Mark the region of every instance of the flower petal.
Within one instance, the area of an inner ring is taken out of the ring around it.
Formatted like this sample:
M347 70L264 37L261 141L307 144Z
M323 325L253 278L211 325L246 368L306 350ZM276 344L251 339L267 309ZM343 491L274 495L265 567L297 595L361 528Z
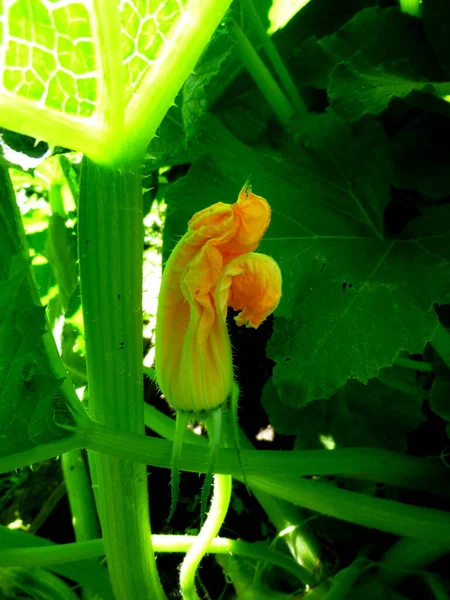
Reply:
M282 277L278 264L271 257L256 253L251 253L232 260L225 268L222 279L216 290L216 301L223 315L226 314L228 305L241 313L235 318L237 325L244 325L256 328L275 310L281 297Z

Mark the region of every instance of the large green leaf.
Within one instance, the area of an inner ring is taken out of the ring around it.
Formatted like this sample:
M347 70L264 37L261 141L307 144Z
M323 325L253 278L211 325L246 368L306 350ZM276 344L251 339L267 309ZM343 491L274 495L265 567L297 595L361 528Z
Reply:
M277 310L273 336L268 347L269 354L276 362L274 380L283 402L297 407L313 399L329 397L350 378L356 378L365 383L394 361L400 351L421 352L426 342L432 338L438 323L432 302L448 302L450 298L450 206L444 206L413 222L402 239L387 239L382 228L382 213L390 199L389 184L391 173L389 154L382 131L372 117L348 126L331 113L309 119L298 142L286 153L261 154L238 142L216 122L209 123L210 147L214 155L200 158L185 178L171 188L167 197L168 206L164 243L165 255L185 231L187 221L194 212L217 201L234 202L240 187L251 174L254 192L265 196L273 208L272 222L260 249L278 260L283 273L283 297Z
M0 442L0 455L4 456L31 449L37 445L56 441L71 434L55 424L56 413L61 421L73 423L72 415L81 409L77 404L71 404L61 389L64 379L63 372L56 373L54 360L49 355L48 333L46 329L45 309L39 305L38 295L31 274L25 237L8 174L5 169L0 169L0 237L2 241L2 251L0 255L0 408L2 416Z
M350 120L356 120L366 113L377 114L383 111L394 97L406 98L412 91L423 91L440 96L447 94L449 85L444 84L446 76L436 59L434 52L425 35L422 22L401 12L398 8L382 9L378 7L371 7L356 13L353 18L331 34L318 40L312 37L304 41L291 58L292 70L301 85L307 85L327 89L333 108Z
M395 163L394 185L398 188L409 189L418 189L421 193L430 198L443 198L450 194L450 179L448 173L450 161L450 149L447 142L450 135L450 124L448 119L444 119L440 116L429 115L421 124L400 131L391 141L392 152Z
M231 0L163 0L157 1L139 0L86 2L81 0L42 1L17 0L1 4L0 51L0 126L58 145L84 152L97 161L108 164L142 160L145 150L184 82L191 72L231 4Z
M431 44L434 48L437 56L442 66L448 75L450 75L450 40L449 33L450 11L450 4L445 0L427 0L422 3L422 13L424 26L429 40Z
M450 83L430 83L422 79L404 63L392 65L371 66L359 54L349 63L339 64L332 73L329 94L332 106L334 110L349 120L357 120L365 114L379 114L385 109L393 98L405 98L413 92L425 92L442 98L450 92Z
M407 445L406 434L416 429L425 418L421 409L425 393L417 381L415 372L397 367L383 369L380 373L381 379L373 378L365 385L358 381L351 380L327 400L318 400L296 409L282 402L272 379L268 381L263 391L262 402L277 433L297 436L296 447L303 449L315 449L323 447L328 439L338 447L377 447L405 452ZM395 384L399 389L392 389Z

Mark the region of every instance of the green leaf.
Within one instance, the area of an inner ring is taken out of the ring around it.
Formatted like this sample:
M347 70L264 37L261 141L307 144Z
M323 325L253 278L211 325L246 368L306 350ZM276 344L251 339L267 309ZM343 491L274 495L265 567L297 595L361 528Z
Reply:
M310 85L320 88L327 88L334 109L350 120L356 120L365 113L378 114L384 110L393 97L405 98L414 90L423 90L440 95L448 92L448 86L440 85L446 78L425 35L421 21L402 13L396 8L382 9L378 7L363 9L335 32L318 40L310 38L303 42L294 54L291 61L292 70L301 85ZM437 82L432 86L426 86L431 81Z
M422 3L422 16L424 27L430 43L433 47L440 62L445 71L450 75L450 41L448 27L450 20L450 4L445 0L427 0Z
M0 170L0 236L2 240L2 251L0 255L0 408L2 416L0 435L0 455L15 454L34 447L38 444L51 442L70 435L68 431L59 428L53 420L57 412L62 421L73 424L72 414L80 407L70 405L60 389L63 380L55 372L52 361L47 353L45 309L39 305L39 300L31 275L25 237L7 171Z
M251 174L254 192L266 197L272 206L272 222L259 250L274 257L280 265L283 275L283 296L276 313L273 336L268 345L269 356L276 361L274 381L284 403L297 407L313 399L329 397L351 377L365 382L377 375L380 369L391 365L400 351L421 352L426 342L432 338L438 323L432 303L450 301L450 206L439 207L412 223L401 239L382 240L382 212L389 202L389 183L391 176L389 153L382 131L373 119L367 118L358 124L346 125L334 114L310 119L298 143L286 154L257 152L238 142L216 122L208 124L207 133L214 156L199 158L185 178L170 188L167 198L168 206L164 236L165 256L185 231L187 222L194 212L217 201L234 202L240 188Z
M195 70L186 81L182 89L182 104L181 111L185 134L188 139L192 138L198 131L199 123L205 112L209 107L211 103L211 89L214 82L218 83L216 78L222 71L223 64L232 53L234 44L226 29L219 29L204 54L195 68Z
M425 419L421 409L425 393L416 380L415 373L402 368L388 368L381 371L382 379L373 378L366 385L354 380L348 381L346 385L328 399L317 400L300 408L294 408L283 403L272 380L267 383L263 391L262 403L276 432L281 434L297 436L296 447L303 449L317 449L333 443L339 448L346 447L377 447L405 452L407 445L406 434L416 429ZM391 386L396 384L396 390Z
M367 63L361 55L357 54L351 62L338 64L331 76L329 91L332 109L350 121L359 119L366 114L372 114L377 115L385 109L394 97L405 98L414 91L425 92L442 97L450 93L450 85L446 83L430 83L421 79L407 64L386 65L374 67Z
M181 110L178 105L183 101L180 94L174 105L170 108L158 129L157 133L147 148L146 165L147 170L155 170L160 168L189 162L190 154L188 150Z
M341 27L356 14L363 9L377 4L377 0L343 0L337 4L334 0L312 0L305 5L290 21L284 28L273 35L273 39L281 53L285 57L291 57L299 48L299 43L312 36L321 38L334 32Z
M448 175L448 166L450 162L450 149L447 143L450 135L450 126L447 119L437 118L428 118L421 127L403 130L391 140L391 146L395 167L393 183L397 188L410 189L418 189L421 193L430 198L443 198L450 194L450 179Z
M405 63L421 77L428 80L445 81L445 74L436 61L433 50L426 38L421 20L409 16L403 13L397 8L384 9L377 7L372 7L360 11L347 23L336 32L320 40L320 46L327 52L334 57L336 62L351 61L356 53L360 52L366 63L372 66L379 66L385 63Z

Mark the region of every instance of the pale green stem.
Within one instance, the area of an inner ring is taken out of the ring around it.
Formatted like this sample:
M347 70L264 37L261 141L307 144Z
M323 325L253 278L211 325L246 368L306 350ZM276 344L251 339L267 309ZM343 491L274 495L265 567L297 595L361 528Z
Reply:
M289 97L289 99L298 116L305 114L306 108L292 79L289 72L270 37L262 23L257 11L252 0L247 0L253 20L253 24L262 45Z
M293 108L269 71L246 36L236 23L232 23L230 30L237 42L236 50L244 65L271 107L282 125L287 125L294 112Z
M199 600L195 587L195 576L201 560L207 551L209 546L219 531L226 516L231 498L232 484L232 480L229 475L216 475L214 477L214 487L210 510L207 518L197 537L188 552L181 566L180 575L180 583L182 594L184 600Z
M75 450L62 455L62 465L65 483L68 494L69 503L72 517L72 522L75 534L76 541L86 541L100 537L101 533L97 517L91 485L82 450Z
M87 469L82 450L76 450L63 454L61 460L65 484L69 502L73 526L75 534L75 539L79 542L99 538L101 535L94 499ZM94 600L95 596L89 589L84 589L82 593L83 600Z

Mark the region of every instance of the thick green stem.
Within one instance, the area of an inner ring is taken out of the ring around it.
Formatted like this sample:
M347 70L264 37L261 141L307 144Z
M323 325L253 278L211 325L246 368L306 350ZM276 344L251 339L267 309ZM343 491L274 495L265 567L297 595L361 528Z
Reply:
M89 412L93 419L123 432L144 433L142 375L142 314L141 310L143 229L141 175L139 171L118 171L99 166L84 158L80 187L79 210L79 252L81 289L86 345L89 399ZM93 477L111 581L117 598L162 599L164 594L160 585L151 543L146 470L145 465L113 456L95 455L93 459Z
M76 541L84 541L98 538L101 534L96 512L94 500L90 482L82 450L74 450L62 455L62 465L65 483L68 495Z
M439 459L422 459L374 448L351 448L334 450L282 451L243 450L242 454L246 475L258 476L270 482L271 477L292 479L292 472L298 476L327 475L345 475L368 481L373 481L406 488L434 492L443 497L449 497L449 485L443 481L447 472ZM170 467L172 444L165 440L124 433L110 427L91 422L83 433L88 449L158 467ZM180 469L191 472L204 473L208 471L208 454L195 444L186 443L180 459ZM215 473L230 474L237 478L243 477L235 449L222 449L218 451L215 467Z
M335 577L332 583L331 588L325 597L325 600L348 600L357 581L361 577L368 566L367 558L359 557L348 567L339 572Z
M446 543L429 541L408 537L404 537L391 546L388 551L385 552L379 565L381 570L378 576L382 581L393 586L398 584L407 576L414 572L425 569L428 565L450 552L450 543Z
M232 484L232 480L230 476L226 475L214 475L214 488L210 511L206 520L203 526L191 547L187 553L181 567L180 576L180 584L183 598L186 600L200 600L195 589L195 576L201 560L207 551L209 546L221 527L226 516L231 498Z
M292 107L284 94L248 39L236 23L232 23L231 31L237 42L237 52L244 65L260 90L272 108L275 114L282 125L287 125L294 112Z

